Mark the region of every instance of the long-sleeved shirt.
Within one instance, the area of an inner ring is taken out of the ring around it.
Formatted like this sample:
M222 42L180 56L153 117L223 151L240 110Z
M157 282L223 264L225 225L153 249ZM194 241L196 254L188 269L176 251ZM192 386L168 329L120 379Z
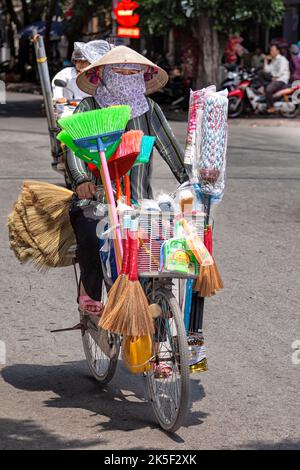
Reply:
M274 58L273 58L270 64L266 64L264 67L264 71L270 73L275 81L280 81L285 83L288 84L290 76L289 62L288 61L283 55L279 54Z
M126 130L142 130L145 135L151 135L156 137L155 146L159 153L166 162L180 184L188 180L188 176L185 169L184 162L184 153L182 149L159 106L152 99L148 98L149 110L144 114L129 121ZM151 184L152 164L152 155L148 164L141 164L132 168L131 173L131 190L132 198L135 200L153 197ZM67 158L67 170L71 179L74 191L78 185L86 181L92 181L97 185L101 185L101 180L97 178L90 170L85 162L76 157L73 153L69 152ZM75 112L84 112L101 107L94 98L90 97L81 101Z

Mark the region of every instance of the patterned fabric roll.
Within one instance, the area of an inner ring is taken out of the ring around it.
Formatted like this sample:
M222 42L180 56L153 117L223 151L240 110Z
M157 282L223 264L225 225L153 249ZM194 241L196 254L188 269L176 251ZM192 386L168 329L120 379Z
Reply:
M227 124L228 102L227 95L223 92L216 92L214 87L205 88L191 93L188 132L185 154L185 163L190 175L191 182L194 184L200 184L201 192L212 196L213 200L219 200L222 198L225 186L226 153L227 145Z

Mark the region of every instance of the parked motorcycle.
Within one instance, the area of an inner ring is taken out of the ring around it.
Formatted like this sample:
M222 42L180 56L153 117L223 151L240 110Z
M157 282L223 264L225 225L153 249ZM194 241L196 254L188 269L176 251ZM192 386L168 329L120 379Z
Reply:
M191 87L191 79L185 79L182 77L177 77L177 81L172 81L165 87L163 89L156 92L152 95L154 101L165 109L176 111L177 110L181 110L186 111L189 107L189 91Z
M229 102L228 105L228 116L231 118L237 118L244 112L253 112L262 114L266 114L267 110L267 104L265 96L260 94L257 89L257 83L255 83L255 76L249 76L241 81L236 89L229 92L228 97ZM286 118L295 118L299 112L299 103L294 98L295 94L300 88L300 84L296 84L287 87L279 91L274 94L274 106L277 113Z
M229 91L236 89L241 80L241 72L238 66L230 64L225 64L224 66L226 70L226 74L219 88L219 90L223 90L227 89Z

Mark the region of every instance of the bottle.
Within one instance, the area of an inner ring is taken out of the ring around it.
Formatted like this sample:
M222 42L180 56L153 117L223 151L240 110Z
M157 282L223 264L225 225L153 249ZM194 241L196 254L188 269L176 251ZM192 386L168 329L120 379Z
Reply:
M204 339L201 331L198 333L190 333L187 338L189 354L189 363L190 373L194 373L203 372L208 370L206 352L206 348L204 344Z

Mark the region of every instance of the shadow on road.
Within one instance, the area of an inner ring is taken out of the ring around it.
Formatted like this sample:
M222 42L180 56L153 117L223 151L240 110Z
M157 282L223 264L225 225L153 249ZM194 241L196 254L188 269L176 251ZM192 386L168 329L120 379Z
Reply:
M300 440L289 439L285 439L277 442L271 442L265 441L267 442L259 441L252 441L249 443L245 443L244 445L240 446L241 449L254 450L300 450Z
M94 416L105 417L109 420L99 422L99 432L120 430L125 432L147 428L156 429L158 426L153 414L151 406L147 400L144 378L140 376L133 377L125 368L120 361L115 378L107 386L102 386L89 376L86 367L85 360L57 365L50 365L18 364L2 369L2 376L5 381L17 389L29 392L52 392L57 396L44 401L45 406L51 408L59 408L63 410L75 408L90 411ZM202 423L208 414L200 412L192 412L188 418L186 427L196 426ZM204 390L197 380L192 380L192 400L201 400L205 395ZM16 431L13 433L22 435L25 431L24 426L28 421L15 422ZM43 443L43 434L39 434L39 439L35 445L46 446L49 438L48 434L45 430L44 436L45 442ZM182 438L175 434L168 437L175 442L180 443L185 442ZM70 445L67 443L53 442L54 448L58 448ZM5 438L6 431L2 429ZM21 429L18 431L18 422ZM66 419L64 414L61 419ZM20 448L23 445L21 440Z
M42 107L43 99L38 99L35 97L31 100L25 100L21 101L17 100L9 100L4 104L0 106L0 117L13 117L22 118L26 117L31 118L43 118L42 111Z

